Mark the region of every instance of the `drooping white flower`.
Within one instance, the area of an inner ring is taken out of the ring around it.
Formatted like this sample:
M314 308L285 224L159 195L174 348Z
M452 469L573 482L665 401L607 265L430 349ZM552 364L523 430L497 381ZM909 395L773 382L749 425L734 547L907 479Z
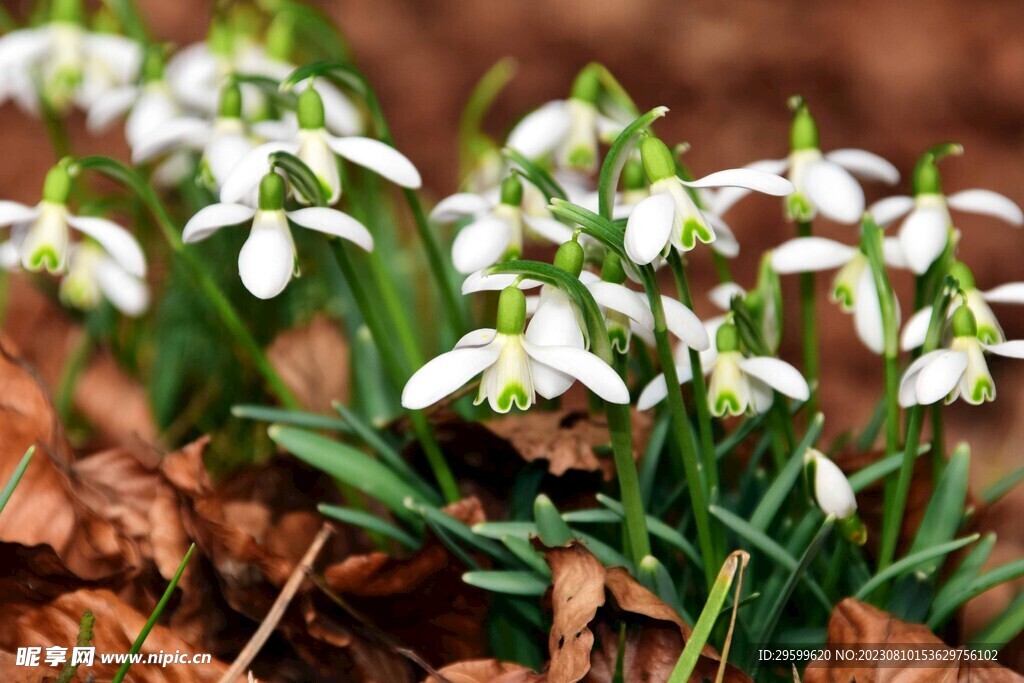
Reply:
M237 202L251 192L270 169L270 156L276 152L286 152L296 156L308 166L320 183L328 204L334 204L340 199L342 191L337 162L337 156L364 167L405 188L418 189L421 184L420 174L410 160L390 145L368 137L335 137L324 128L325 116L324 104L316 89L306 88L298 98L298 114L299 128L292 140L269 142L252 149L241 161L222 186L221 202ZM296 191L294 195L297 201L305 203L309 200Z
M700 210L687 192L687 188L706 188L738 186L778 196L787 195L793 191L793 185L788 180L772 174L750 169L731 169L717 172L691 182L678 179L675 170L675 162L667 145L650 135L641 142L641 156L650 184L651 196L639 202L630 214L625 232L624 241L627 253L633 262L644 265L667 253L671 247L683 252L692 250L698 242L713 243L716 238L713 214L707 214Z
M976 319L978 340L986 344L998 344L1006 341L1005 333L988 303L1024 305L1024 282L1007 283L987 291L977 289L973 274L964 263L957 261L951 266L949 274L957 280L965 302L958 298L950 304L949 316L953 316L954 310L964 303L970 308ZM924 344L933 309L931 305L921 309L908 320L901 333L901 346L905 351L917 348Z
M114 222L98 217L84 217L71 214L66 205L71 189L71 181L66 163L62 162L50 170L46 178L40 203L32 207L9 201L0 201L0 227L17 225L17 234L13 235L5 250L8 263L15 261L27 270L61 273L66 269L71 241L70 233L73 229L94 240L130 275L140 278L146 275L146 262L141 247L132 235Z
M839 521L839 525L844 534L850 541L862 546L867 540L867 530L857 515L857 502L851 484L843 472L832 460L816 449L809 447L804 456L804 472L810 492L821 511L826 515L833 517Z
M778 160L764 160L751 163L745 168L779 174L786 173L796 190L784 200L788 220L807 222L812 221L819 213L831 220L842 223L856 223L861 219L865 205L864 193L854 175L891 184L898 182L900 174L892 164L875 154L859 149L841 149L826 153L820 151L817 125L802 99L795 99L795 114L791 129L791 153L787 158ZM739 200L748 194L749 190L741 188L730 188L716 193L711 208L722 215Z
M454 349L435 358L419 369L407 383L402 393L402 405L409 409L423 409L451 394L477 375L483 373L476 403L487 401L495 412L506 413L514 406L525 411L533 405L537 394L549 399L562 394L567 388L550 386L537 379L538 371L560 372L581 382L602 399L617 404L629 404L629 392L624 382L614 370L594 354L573 346L546 346L531 342L524 333L526 314L525 295L515 287L503 289L499 302L497 329L480 329L465 335Z
M943 399L949 404L960 398L970 404L975 405L996 399L996 388L984 357L985 352L1007 357L1024 359L1024 340L1007 341L995 344L986 344L978 338L977 322L970 306L959 306L951 318L952 340L948 348L940 349L924 354L910 365L904 374L899 387L899 402L904 407L933 404Z
M251 232L239 254L239 273L245 287L255 296L262 299L272 298L284 290L295 272L297 253L289 224L345 239L368 251L373 250L373 238L367 229L354 218L340 211L323 207L310 207L292 211L284 211L286 187L283 179L275 173L267 173L259 186L259 209L254 209L246 205L225 203L208 206L201 210L186 224L183 234L183 242L190 243L205 239L223 227L251 223Z
M731 311L732 301L737 296L742 298L745 307L759 327L765 343L770 350L776 351L781 341L783 324L782 289L778 271L773 267L771 251L763 254L759 265L757 281L753 290L749 292L734 281L724 282L712 288L708 293L708 298L716 307L725 312Z
M89 32L83 26L84 12L80 0L60 0L51 6L50 21L37 27L15 30L0 38L0 77L6 87L0 89L0 99L10 97L31 112L37 111L37 92L53 108L62 113L72 104L86 110L97 97L107 90L132 83L137 76L143 51L138 43L118 35Z
M867 257L856 247L846 245L830 239L814 236L796 238L776 247L772 253L772 266L781 274L824 271L839 268L833 282L830 298L841 307L843 311L854 315L855 328L858 336L868 349L878 354L884 352L884 335L881 309L874 280ZM904 264L898 242L893 238L886 238L884 242L884 255L887 265L901 268ZM900 314L897 301L897 325Z
M125 137L132 150L145 141L147 137L156 132L171 121L181 116L182 110L164 78L163 60L160 49L155 47L146 52L141 84L132 84L110 90L102 94L92 103L87 116L87 124L90 132L103 132L121 117L127 115L125 123Z
M958 146L942 146L939 152L933 150L922 156L915 168L913 186L915 196L894 196L879 201L870 209L879 225L884 226L906 216L899 228L899 240L909 266L916 275L923 275L946 249L953 227L949 209L991 216L1018 227L1024 225L1024 213L1018 205L1008 198L991 190L977 189L964 190L947 196L943 193L936 161L947 153L959 154L962 149Z
M148 307L150 298L148 287L144 279L129 272L120 263L97 244L87 240L71 246L67 273L60 282L59 297L65 304L86 311L96 308L102 299L106 299L118 310L126 315L134 317L142 315Z
M754 414L768 411L773 401L773 390L800 401L807 400L810 394L809 386L799 371L791 365L779 359L765 356L746 357L740 350L738 332L734 324L723 318L708 321L707 328L714 333L716 342L713 348L701 353L701 364L704 372L711 374L708 395L709 408L714 416L738 415L747 412ZM667 396L668 389L664 374L655 377L642 391L637 404L638 409L644 410L654 406ZM681 384L693 380L688 352L684 355L676 350L676 371Z

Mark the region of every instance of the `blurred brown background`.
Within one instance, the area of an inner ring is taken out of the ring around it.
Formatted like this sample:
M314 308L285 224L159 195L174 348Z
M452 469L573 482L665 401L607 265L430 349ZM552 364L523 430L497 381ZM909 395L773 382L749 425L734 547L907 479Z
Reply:
M347 33L358 62L376 86L400 147L421 168L428 193L439 198L457 185L456 126L463 103L478 77L500 57L515 56L520 70L494 109L488 126L498 135L529 108L566 94L574 73L591 59L603 62L626 86L642 108L664 104L673 110L657 130L668 141L690 141L689 162L699 174L787 152L788 95L803 93L821 125L823 148L861 147L888 157L906 174L921 151L940 140L963 142L966 156L942 163L946 190L987 187L1024 203L1024 3L1014 0L862 0L857 2L613 0L351 0L321 3ZM1024 362L992 362L1000 397L993 407L978 409L959 405L952 409L949 441L972 438L977 487L1022 464L1018 445L1024 440ZM862 425L882 390L880 363L858 344L850 318L822 303L824 408L832 434ZM0 191L4 197L34 202L50 153L42 127L8 106L0 110L0 144L6 163L0 166ZM973 268L981 289L1024 278L1024 233L992 220L964 217L961 256ZM774 199L747 199L728 217L744 248L735 268L740 283L750 285L759 252L791 236ZM203 38L210 2L199 0L138 0L161 38L183 44ZM1024 311L1004 306L996 310L1010 338L1024 338ZM98 141L87 139L76 122L78 150L123 148L116 133ZM698 282L711 283L711 270L704 255L693 259ZM822 234L853 241L853 228L822 226ZM896 191L869 184L869 199L908 190L905 182ZM904 307L909 308L909 277L899 275ZM795 333L782 355L796 363ZM713 310L702 299L697 312L709 316ZM1021 539L1021 529L1010 526L1006 532ZM4 1L17 12L25 3ZM830 277L819 280L823 297Z

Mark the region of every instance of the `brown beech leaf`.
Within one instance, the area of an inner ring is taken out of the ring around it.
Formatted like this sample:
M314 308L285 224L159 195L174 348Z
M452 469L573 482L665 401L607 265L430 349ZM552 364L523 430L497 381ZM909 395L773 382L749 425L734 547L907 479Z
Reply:
M594 635L588 626L595 616L599 607L605 603L605 569L599 561L581 545L575 544L568 547L551 549L545 556L552 572L552 592L553 622L549 637L549 649L550 657L549 676L552 681L573 683L582 679L590 669L590 653L594 643Z
M71 648L77 640L79 620L86 610L91 610L95 616L93 644L97 652L93 666L81 666L78 670L78 680L85 680L90 673L100 680L110 680L120 665L101 663L99 653L127 653L149 617L128 605L112 592L104 590L80 590L62 596L50 603L40 606L21 604L0 604L0 648L12 653L17 647L58 645ZM142 683L215 683L225 672L228 666L214 659L210 664L169 664L165 666L141 664L132 666L130 680ZM157 624L149 634L140 651L144 655L163 652L197 654L196 650L164 626Z
M547 461L550 474L561 476L571 469L592 472L600 472L605 480L611 480L614 475L614 465L610 456L599 455L595 448L609 445L609 435L606 421L601 417L594 417L583 411L562 411L552 412L533 411L489 421L485 424L490 431L509 442L528 463L542 458ZM643 452L650 434L652 421L648 414L632 411L632 423L634 454L635 459Z
M528 680L521 677L528 674L534 678L538 676L525 667L513 663L501 662L495 659L479 659L460 662L445 667L438 671L439 676L430 676L425 679L424 683L478 683L492 683L509 681L513 675L516 681Z
M68 569L52 547L48 545L25 546L19 543L0 542L0 567L4 567L0 579L0 603L21 602L46 602L66 592L81 588L110 588L119 583L123 576L119 574L96 580L84 579Z
M949 661L938 667L919 666L875 668L872 662L839 663L820 659L809 664L803 676L804 683L846 682L853 680L863 683L903 682L908 683L957 683L964 682L979 683L1024 681L1024 677L990 662ZM920 646L946 650L950 649L924 625L905 622L882 610L852 598L846 598L834 608L828 627L827 646L877 648L888 646Z
M346 402L349 394L349 347L347 341L340 331L338 323L323 315L317 315L305 326L284 332L276 337L267 351L268 358L303 406L308 409L323 412L332 412L332 400Z

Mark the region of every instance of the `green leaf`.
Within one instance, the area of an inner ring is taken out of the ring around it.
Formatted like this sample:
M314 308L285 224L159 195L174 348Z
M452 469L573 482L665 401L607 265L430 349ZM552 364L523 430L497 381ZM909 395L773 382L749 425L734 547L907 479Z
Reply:
M948 602L956 595L962 592L980 573L988 560L996 542L996 534L991 532L984 535L977 544L950 575L941 588L935 595L932 604Z
M624 129L610 147L601 168L598 187L600 215L610 219L614 205L614 198L622 170L631 153L636 146L639 137L644 132L658 119L664 116L669 111L667 107L662 106L655 108L640 116Z
M501 540L506 536L512 536L523 539L528 539L539 535L535 522L521 521L496 521L494 522L483 522L475 525L470 529L475 533L485 537L497 540Z
M750 520L750 526L754 529L762 532L766 529L789 496L791 490L799 478L803 468L803 459L808 449L816 443L821 434L824 418L822 414L818 412L811 421L805 436L783 468L778 474L754 511Z
M791 572L796 572L799 568L799 563L785 548L749 523L733 513L713 505L708 508L709 512L738 535L753 546L767 555L770 560L780 565ZM814 578L801 572L801 576L812 594L818 599L827 611L831 611L832 603Z
M1019 592L1008 607L972 638L970 643L972 647L981 648L993 647L999 649L1012 640L1024 629L1024 592Z
M292 184L312 206L324 206L326 199L322 184L312 170L298 157L288 152L278 151L269 155L271 169L279 169L285 172Z
M462 577L464 582L472 586L493 592L511 595L541 597L546 591L550 583L533 572L525 571L482 570L466 572Z
M640 464L639 478L642 497L643 501L650 501L657 480L658 468L670 428L670 420L671 416L666 410L657 419L651 431L646 449Z
M551 577L550 569L544 559L544 556L534 548L531 542L520 537L507 535L501 538L501 541L506 547L513 554L528 567L544 577Z
M330 416L298 410L286 409L256 405L236 405L231 408L232 415L238 418L268 422L312 429L323 429L336 431L344 433L352 433L351 429L342 421Z
M575 537L572 531L548 496L541 494L535 499L534 508L534 517L540 539L547 547L561 547L572 541Z
M482 553L505 565L516 566L516 558L499 544L492 541L475 533L467 526L433 505L410 499L406 500L405 505L411 510L422 516L426 521L443 528L453 539Z
M460 118L458 134L460 157L460 170L463 175L467 173L474 162L479 148L486 141L490 149L489 139L482 131L483 119L493 103L516 73L516 61L508 56L495 63L479 80L467 99Z
M0 492L0 512L2 512L31 461L36 447L32 444L26 451L9 478Z
M911 554L894 563L875 575L858 590L854 597L860 600L864 600L877 588L887 581L919 566L937 557L944 556L974 542L980 537L977 533L969 536Z
M642 560L638 569L637 577L641 584L670 606L688 622L692 624L692 619L686 613L672 579L664 565L654 556L648 555Z
M620 523L622 519L621 515L609 509L603 508L592 508L588 509L570 511L562 514L562 518L568 523L573 524L581 524Z
M503 148L502 154L522 170L521 175L537 188L545 197L549 203L556 199L567 200L567 195L556 180L544 169L530 160L513 148Z
M697 566L702 566L702 559L694 546L679 532L656 517L648 515L646 519L650 534L680 550ZM599 502L617 514L620 518L624 518L624 508L620 502L605 495L598 493L596 497Z
M899 470L903 460L903 453L901 452L884 458L873 463L850 475L848 480L854 492L859 493L875 482ZM924 444L918 448L917 458L931 450L930 444Z
M421 541L410 534L374 514L351 508L325 504L320 504L316 507L320 513L327 517L383 535L393 539L410 549L418 549L421 545Z
M572 203L555 199L547 209L556 217L564 221L580 225L584 233L593 237L599 241L607 248L611 249L624 259L628 259L624 246L624 231L614 225L606 219L584 208Z
M420 502L426 502L420 493L382 463L352 447L308 431L274 424L267 430L273 441L306 463L323 471L380 501L394 514L417 528L421 528L419 515L407 508L404 501L407 497Z
M1024 480L1024 467L1021 467L1010 474L1005 476L984 490L981 497L983 502L986 507L994 504Z
M1024 575L1024 558L1000 566L977 577L959 592L940 601L936 599L932 606L932 613L928 620L929 628L935 629L946 621L958 607L982 593L1003 583L1014 580Z
M954 537L962 522L969 478L970 450L966 444L961 444L955 450L938 482L928 505L908 554L913 554L948 541ZM941 557L937 557L926 565L917 567L915 571L925 574L932 574L942 566Z

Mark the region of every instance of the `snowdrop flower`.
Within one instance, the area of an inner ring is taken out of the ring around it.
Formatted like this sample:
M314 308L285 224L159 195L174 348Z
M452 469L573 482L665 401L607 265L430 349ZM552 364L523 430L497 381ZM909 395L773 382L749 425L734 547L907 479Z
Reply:
M965 190L948 196L944 195L936 162L947 154L961 154L963 149L958 145L942 145L924 154L915 167L913 178L914 197L894 196L878 202L870 208L879 225L887 225L906 215L900 227L899 240L910 268L916 275L923 275L945 250L953 227L949 208L999 218L1015 226L1024 225L1024 211L1010 199L993 191L978 189Z
M876 287L868 259L857 247L849 246L827 238L812 236L796 238L786 242L773 250L771 260L773 268L780 274L787 274L838 269L832 284L831 300L839 305L844 312L853 314L857 334L866 347L875 353L882 354L884 350L884 336L881 310ZM897 240L887 237L884 242L884 257L888 265L895 267L905 266ZM897 301L897 322L900 314Z
M1024 282L1007 283L987 291L982 291L977 288L972 272L963 262L955 261L948 273L957 280L962 294L962 300L971 310L975 317L978 329L977 337L983 344L997 344L1007 341L1003 330L989 305L990 303L1009 304L1024 304ZM933 309L930 305L921 309L910 318L904 327L901 337L901 346L905 351L917 348L924 344ZM961 305L961 299L951 302L950 315Z
M817 125L801 97L790 101L795 113L791 129L791 153L786 159L756 161L746 167L776 174L787 173L795 188L795 192L786 198L785 205L786 216L790 221L811 222L819 213L829 219L841 223L856 223L861 219L865 205L864 193L854 175L891 184L898 182L900 173L891 163L872 153L858 149L841 149L823 154L820 149ZM711 208L722 215L749 192L745 188L730 188L716 194Z
M471 216L474 220L460 230L452 245L453 264L458 272L468 274L502 261L519 258L523 251L524 227L556 244L561 244L572 238L573 230L550 217L528 215L521 207L524 199L524 186L514 173L502 181L499 201L495 204L479 194L457 193L440 201L429 216L436 223L449 223Z
M238 261L239 273L245 287L255 296L262 299L269 299L282 292L296 272L297 254L289 223L308 229L349 240L366 251L373 250L373 238L366 228L354 218L337 210L321 207L312 207L286 212L284 208L286 190L284 178L275 173L267 173L259 185L258 210L242 204L221 203L206 207L197 213L184 227L183 242L192 243L205 239L224 227L251 222L251 232L240 252Z
M210 187L221 188L227 180L230 172L235 169L251 150L253 146L242 118L242 96L237 84L228 84L221 92L220 109L216 118L211 122L201 118L182 116L166 122L143 138L132 150L133 163L145 163L164 153L192 149L202 152L201 165L203 176Z
M686 188L698 188L740 186L766 193L781 196L793 192L793 184L781 177L760 171L747 169L732 169L717 172L695 181L684 181L677 177L674 158L666 145L656 137L648 136L642 142L640 148L642 161L650 183L651 196L639 202L630 214L624 236L625 248L631 260L640 265L649 264L659 256L666 255L670 247L682 252L693 250L698 241L708 244L715 241L716 236L711 216L700 210L689 195Z
M587 67L576 77L569 99L549 102L524 117L511 131L506 144L531 159L542 157L554 151L556 164L560 168L571 168L588 174L593 172L597 167L599 137L614 139L625 125L604 116L599 112L596 104L600 93L599 73L595 67Z
M720 417L746 413L762 413L769 409L773 401L773 390L795 399L803 401L809 399L810 391L807 382L796 368L781 360L769 357L745 357L740 350L739 332L734 324L723 320L715 331L715 351L700 354L703 371L711 374L708 396L709 407L713 415ZM663 374L657 377L642 391L637 407L642 410L652 407L667 396L667 385ZM676 368L681 384L693 380L688 359L676 356Z
M292 140L265 143L250 151L222 186L221 195L222 202L236 202L248 194L270 170L270 154L281 151L295 155L307 165L319 181L328 204L335 204L340 198L342 191L336 155L364 167L405 188L418 189L421 184L420 174L410 160L393 147L374 139L365 137L334 137L325 128L325 112L323 100L314 88L306 88L298 98L297 110L299 129ZM307 199L295 190L295 199L301 203L308 203Z
M863 545L867 539L867 531L857 516L857 502L852 488L846 476L833 461L816 449L809 447L804 456L804 471L805 479L817 505L825 515L836 518L848 539L858 545Z
M1007 341L995 344L987 344L978 339L978 325L974 314L969 306L962 305L954 311L951 322L952 338L949 348L936 350L921 356L908 367L901 381L899 389L899 400L902 407L933 404L944 398L947 404L961 398L969 404L976 405L996 399L996 388L984 357L985 352L1012 358L1024 358L1024 340Z
M119 311L129 316L136 317L142 315L148 307L150 298L148 287L144 279L131 273L95 242L84 241L71 246L68 271L60 283L59 294L61 301L70 306L86 311L95 309L103 298L107 300Z
M496 329L480 329L465 335L454 349L435 358L419 369L407 383L402 393L402 405L409 409L423 409L451 394L477 375L483 372L476 403L487 401L495 412L506 413L515 405L522 411L533 406L537 393L548 400L564 393L565 388L551 386L538 377L538 370L562 372L581 382L602 399L617 404L628 404L630 399L626 385L616 372L599 358L585 350L569 346L544 346L533 343L525 337L526 307L525 295L516 286L503 289L499 301Z
M146 261L140 246L133 236L124 229L111 221L96 217L82 217L71 214L66 205L71 189L71 179L68 169L69 165L65 160L48 171L44 184L42 201L33 207L10 201L0 201L0 227L11 225L17 226L17 230L6 250L10 252L16 246L17 260L24 269L31 271L65 272L70 244L70 232L72 228L95 241L130 275L141 279L146 273ZM8 259L14 260L9 252Z
M749 292L735 282L725 282L718 285L708 292L708 298L716 307L725 312L731 311L732 301L737 296L742 298L743 304L758 325L768 349L777 350L781 341L783 322L783 298L779 274L772 265L772 253L768 252L763 255L759 265L758 278L754 289Z
M88 32L83 26L84 11L81 0L57 0L52 4L49 22L38 27L15 30L0 38L0 73L7 87L0 95L11 97L34 113L36 108L36 82L41 97L58 112L63 112L72 104L87 110L94 98L107 89L131 83L137 75L141 60L141 47L134 41L117 35Z

